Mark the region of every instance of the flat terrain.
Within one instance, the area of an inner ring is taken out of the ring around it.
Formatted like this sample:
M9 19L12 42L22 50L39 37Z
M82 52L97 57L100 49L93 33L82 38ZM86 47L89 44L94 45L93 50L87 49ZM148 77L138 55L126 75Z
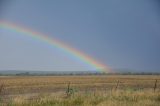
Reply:
M124 106L133 105L144 106L148 105L149 106L159 106L160 102L160 76L156 75L99 75L95 76L94 75L90 76L0 76L0 89L1 105L8 106L6 105L13 106L11 105L18 106L42 106L46 105L51 106L104 106L108 105L113 106L121 105ZM156 82L157 79L157 84Z

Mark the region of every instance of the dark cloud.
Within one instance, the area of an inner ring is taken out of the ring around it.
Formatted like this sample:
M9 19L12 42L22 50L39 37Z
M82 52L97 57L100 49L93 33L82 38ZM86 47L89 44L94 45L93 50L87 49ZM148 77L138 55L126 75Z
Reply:
M9 5L7 4L11 4L12 0L0 0L0 18L4 16L3 15L7 6Z

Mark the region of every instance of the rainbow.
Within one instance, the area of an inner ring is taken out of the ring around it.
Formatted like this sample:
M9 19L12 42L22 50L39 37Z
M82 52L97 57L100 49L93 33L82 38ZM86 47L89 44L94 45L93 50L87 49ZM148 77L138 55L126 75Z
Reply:
M109 72L110 70L107 66L102 63L101 63L84 53L70 46L65 43L58 40L54 38L48 37L47 35L41 34L43 33L33 31L29 29L16 24L11 23L6 21L0 21L0 27L1 29L5 29L20 33L24 34L25 35L29 36L34 39L39 40L50 45L62 50L67 53L81 61L86 64L93 67L96 71Z

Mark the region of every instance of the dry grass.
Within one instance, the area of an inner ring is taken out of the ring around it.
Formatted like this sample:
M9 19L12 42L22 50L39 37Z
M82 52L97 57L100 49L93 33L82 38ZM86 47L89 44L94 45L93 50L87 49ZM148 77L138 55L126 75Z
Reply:
M40 98L31 100L25 100L27 99L23 96L20 96L12 99L10 103L7 105L14 106L159 106L160 102L160 94L158 93L149 92L143 91L138 91L134 92L130 91L124 91L108 92L109 93L98 91L94 93L96 94L90 93L76 93L75 95L71 95L73 96L67 98L62 96L62 95L57 96L53 95L40 95Z
M107 75L103 76L51 76L23 77L0 77L0 82L4 82L3 83L5 87L3 91L3 96L1 101L1 105L6 106L107 106L159 106L160 102L160 76L152 75ZM72 92L70 96L66 96L67 83L71 82L71 86ZM158 80L155 93L154 91L155 79L157 79ZM119 82L118 84L116 83Z

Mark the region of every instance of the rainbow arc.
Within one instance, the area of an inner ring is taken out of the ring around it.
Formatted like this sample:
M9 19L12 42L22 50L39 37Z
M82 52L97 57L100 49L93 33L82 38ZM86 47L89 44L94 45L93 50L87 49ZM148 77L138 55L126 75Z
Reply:
M109 67L102 63L98 61L92 57L75 48L74 48L67 44L57 39L49 37L46 35L39 32L37 32L23 26L22 26L15 24L5 21L1 21L0 23L0 27L1 29L5 29L16 32L17 33L21 33L25 35L29 36L34 39L37 40L39 40L50 45L60 49L74 57L79 59L79 61L81 61L88 65L93 67L94 69L98 71L108 72L112 71L109 68Z

